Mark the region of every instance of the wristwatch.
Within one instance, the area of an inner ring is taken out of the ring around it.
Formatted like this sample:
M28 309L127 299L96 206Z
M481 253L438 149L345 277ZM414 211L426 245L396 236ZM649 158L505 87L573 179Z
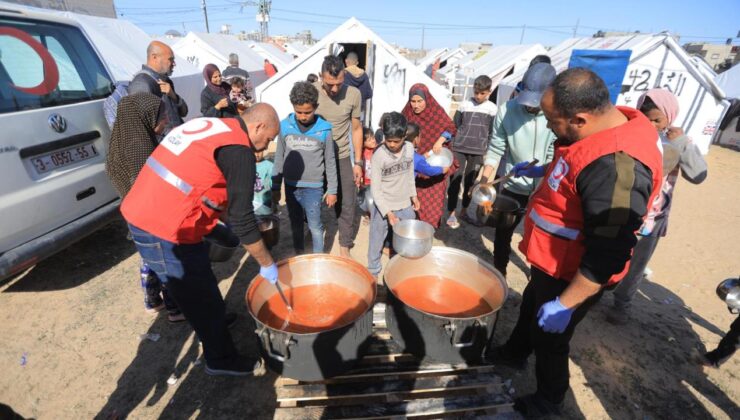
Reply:
M354 164L357 166L364 167L364 162L365 164L364 160L358 160L357 162L356 160Z

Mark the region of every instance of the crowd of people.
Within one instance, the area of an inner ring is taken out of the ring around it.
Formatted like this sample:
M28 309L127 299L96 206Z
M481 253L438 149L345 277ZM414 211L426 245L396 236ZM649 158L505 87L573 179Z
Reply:
M678 101L669 91L655 88L645 93L635 109L613 105L603 80L588 69L576 68L557 73L546 55L534 58L511 100L495 105L490 99L493 81L483 74L474 80L474 95L462 104L451 119L423 83L412 85L404 108L382 115L376 132L362 118L373 89L355 54L325 57L319 73L293 85L289 98L294 111L281 120L269 104L253 102L249 74L238 67L238 57L232 53L226 70L209 63L203 70L205 86L201 95L201 117L183 122L188 109L169 78L175 64L171 48L156 41L147 49L147 64L137 73L117 109L107 161L107 174L123 199L121 210L142 260L141 277L147 311L167 310L170 322L189 321L203 345L207 373L215 375L249 375L262 365L259 356L238 355L227 327L234 315L227 314L202 238L224 219L259 266L262 277L276 283L278 268L260 236L258 219L275 213L279 202L285 199L296 255L305 253L304 228L307 223L314 253L326 252L322 206L335 209L340 255L349 259L356 240L367 241L367 269L374 276L381 274L383 249L389 247L388 234L401 219L419 219L438 229L457 229L462 223L479 224L468 212L475 183L490 184L496 173L513 175L499 186L499 195L515 201L524 210L511 227L495 229L493 266L506 277L514 229L524 219L524 235L519 247L531 265L531 279L524 292L516 327L504 345L488 347L485 357L490 362L522 369L533 352L536 360L537 392L516 399L515 408L528 417L559 413L569 384L568 357L570 340L578 323L607 290L614 290L615 304L609 320L620 325L629 321L629 304L660 237L664 236L678 174L695 184L706 179L707 166L698 150L680 129L671 125L678 112ZM356 239L357 197L370 191L375 203L368 208L369 237ZM452 163L441 168L427 164L426 157L445 148L453 153ZM265 159L264 151L275 138L278 144L272 160ZM722 358L732 346L725 343Z

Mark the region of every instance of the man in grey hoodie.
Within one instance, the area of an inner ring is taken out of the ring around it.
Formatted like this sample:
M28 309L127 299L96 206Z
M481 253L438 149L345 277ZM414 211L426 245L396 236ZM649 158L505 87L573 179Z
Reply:
M542 164L548 164L553 158L555 136L547 126L547 121L540 107L540 100L547 87L556 78L556 69L549 64L539 63L529 68L523 76L521 93L515 98L510 100L500 107L494 121L485 159L481 183L487 183L504 156L506 164L505 172L509 174L514 168L515 164L536 159ZM520 215L509 229L496 228L493 255L494 267L506 276L511 248L511 240L515 229L521 219ZM534 192L537 182L532 178L523 176L509 179L503 185L498 195L515 199L522 208L526 207L530 195Z

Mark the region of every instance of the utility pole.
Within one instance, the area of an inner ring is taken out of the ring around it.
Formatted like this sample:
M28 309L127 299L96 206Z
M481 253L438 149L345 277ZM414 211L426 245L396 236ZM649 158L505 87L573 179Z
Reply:
M209 33L209 27L207 11L206 4L206 0L201 0L201 4L204 15L206 28L206 32Z
M575 26L573 32L573 37L576 38L577 36L578 27L579 27L580 18L578 18Z
M258 13L256 19L260 25L260 37L262 42L266 41L269 36L269 15L271 7L271 0L260 0L258 4Z
M526 24L522 26L522 30L520 38L520 40L519 44L522 44L525 34L526 28Z
M422 33L421 48L422 52L424 51L425 37L425 25L422 25Z

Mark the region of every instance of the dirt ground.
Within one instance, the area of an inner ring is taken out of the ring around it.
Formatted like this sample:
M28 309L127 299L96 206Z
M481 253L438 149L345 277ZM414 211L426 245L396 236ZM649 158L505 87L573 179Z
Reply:
M187 324L170 325L163 314L157 317L144 313L138 278L139 260L121 222L105 228L24 273L0 285L0 402L23 416L44 419L75 418L193 418L214 419L237 418L271 418L275 409L274 374L270 373L251 379L207 377L198 358L199 349ZM740 198L740 153L714 146L708 156L710 178L698 187L679 181L669 231L651 262L652 281L644 283L636 300L633 322L621 328L604 322L612 300L608 292L579 326L571 347L571 388L566 401L567 418L740 418L740 355L736 355L719 370L705 369L691 362L690 352L714 348L736 315L731 315L713 292L719 280L739 274ZM237 312L240 317L232 331L241 352L257 352L252 323L244 304L245 288L258 271L254 261L241 253L230 261L214 265L229 310ZM496 339L504 342L515 321L526 280L526 265L517 253L509 270L510 298L502 309ZM492 230L464 226L458 230L440 229L437 242L490 258ZM512 379L517 395L535 390L533 362L524 373L501 369L502 376ZM281 243L273 252L278 259L290 255L290 230L283 211ZM367 226L361 225L353 255L364 264L366 259ZM158 341L139 338L145 334L158 334ZM331 229L333 218L326 212Z

